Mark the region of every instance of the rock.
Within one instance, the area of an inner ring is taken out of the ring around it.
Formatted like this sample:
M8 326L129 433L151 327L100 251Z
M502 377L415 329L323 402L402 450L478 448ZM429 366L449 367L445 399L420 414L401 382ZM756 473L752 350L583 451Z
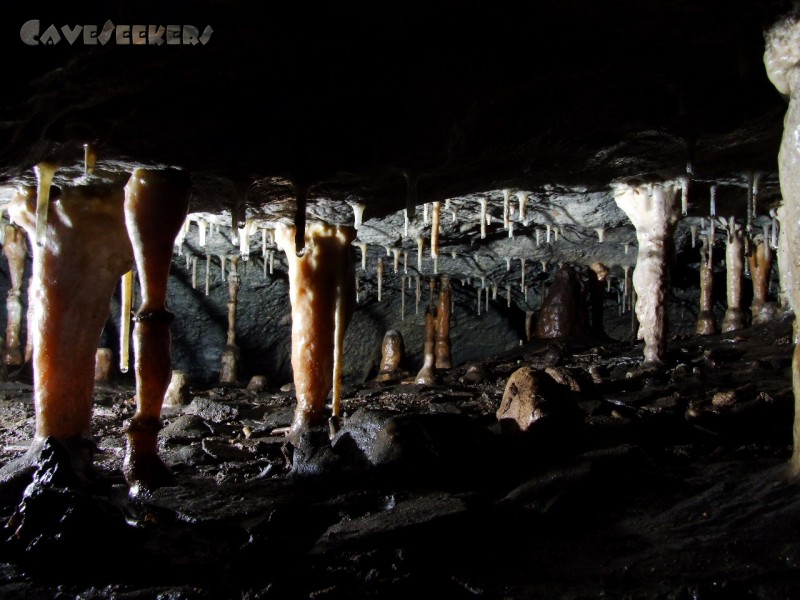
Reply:
M294 417L294 406L284 406L282 407L276 407L268 409L262 419L266 429L270 430L282 427L287 427L291 425Z
M471 363L467 365L465 374L459 378L459 381L463 383L481 383L487 380L489 376L487 369L482 363Z
M714 407L721 408L728 408L734 406L737 402L738 398L736 390L728 390L730 391L716 392L712 398L711 402Z
M255 375L251 377L251 378L246 387L247 391L258 393L263 391L267 389L268 383L267 377L263 375Z
M564 368L554 367L547 367L545 371L555 382L568 388L572 391L580 393L584 392L586 387L587 387L585 383L581 383L577 377Z
M197 440L210 434L208 427L204 423L203 419L198 416L190 414L186 414L179 417L164 427L159 433L160 439L170 443L182 443L193 440Z
M280 389L281 392L293 392L295 388L293 382L289 382L281 386Z
M232 445L226 440L218 438L204 438L201 443L202 450L214 459L225 462L239 462L249 460L253 458L252 453Z
M538 371L530 367L522 367L513 373L507 382L501 403L496 413L496 417L504 431L528 431L534 423L546 418L561 421L565 424L576 419L582 413L565 395L565 390L544 371Z
M188 373L178 370L173 370L170 382L164 397L164 406L172 407L183 406L187 405L190 400L190 392L188 378Z
M186 409L185 413L191 415L196 415L206 420L219 423L237 418L239 411L235 408L215 401L200 397L196 397Z
M543 338L555 338L577 335L589 332L589 319L585 296L580 280L576 271L570 267L565 265L557 271L542 303L537 322L536 337Z

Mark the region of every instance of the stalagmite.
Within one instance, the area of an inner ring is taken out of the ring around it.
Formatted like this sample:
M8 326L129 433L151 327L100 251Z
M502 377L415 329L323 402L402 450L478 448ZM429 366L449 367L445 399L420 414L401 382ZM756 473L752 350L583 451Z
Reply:
M763 324L772 320L776 312L776 306L767 300L770 273L773 261L773 254L769 247L769 239L766 225L762 240L755 248L749 258L750 269L753 286L753 298L751 306L752 320L753 324Z
M45 245L45 237L47 229L47 222L49 209L51 184L57 167L53 164L45 162L41 162L34 167L37 183L36 224L35 233L33 237L36 245L41 246Z
M784 122L783 136L778 156L779 176L783 201L778 214L781 225L778 253L779 269L781 273L781 288L786 294L790 307L797 315L800 308L800 286L796 278L800 272L800 143L800 43L800 16L796 13L782 17L767 33L764 60L768 77L782 95L789 97L789 103ZM794 446L789 475L794 479L800 478L800 342L800 328L796 317L794 331L795 344L792 366L792 376L795 401L794 433Z
M504 229L508 229L510 221L510 193L511 193L509 189L503 189L503 223Z
M10 285L6 300L7 314L7 321L5 347L3 354L3 363L8 366L19 366L23 364L24 358L21 345L22 303L20 298L27 253L26 233L20 227L10 224L5 227L5 234L3 252L8 262Z
M363 217L364 212L366 205L361 203L351 203L354 215L354 227L356 230L360 229L362 223Z
M27 454L0 469L0 481L4 481L26 472L38 462L45 439L53 438L67 448L78 476L84 476L90 467L91 453L90 431L96 352L103 327L109 315L109 302L119 278L131 268L133 257L125 226L122 189L102 186L62 187L62 195L52 203L46 223L36 223L37 199L29 188L21 189L9 206L9 218L24 228L31 240L35 240L37 225L43 225L42 237L43 245L33 244L33 270L30 299L33 309L27 333L33 340L33 362L35 429L34 437ZM89 285L84 278L88 273L93 277ZM167 246L169 254L172 247L170 239Z
M379 256L376 269L377 277L377 298L379 302L382 300L382 286L384 270L383 262L383 258Z
M125 188L125 220L135 256L143 302L135 316L134 343L136 386L136 413L127 424L128 446L122 468L134 494L142 487L151 489L171 482L171 475L157 453L157 434L160 427L160 415L163 398L171 377L171 343L170 326L173 316L166 308L171 243L186 220L188 205L189 178L183 172L171 170L162 171L135 169Z
M638 246L637 264L633 276L633 285L638 297L635 310L639 322L638 339L644 340L644 364L661 364L665 358L667 337L667 315L666 304L669 291L669 261L672 257L674 244L673 234L679 215L676 198L679 184L673 181L648 187L636 187L625 185L616 185L615 198L617 204L627 215L636 229Z
M700 303L698 317L695 329L695 333L699 335L708 335L717 333L717 327L713 309L713 268L708 258L709 247L707 239L703 238L701 241L699 272L700 276Z
M96 165L97 159L97 153L96 149L93 144L86 143L83 145L84 149L84 175L91 175L94 171Z
M433 310L429 307L426 311L425 318L424 351L424 363L422 367L415 378L415 383L419 385L426 385L430 386L435 384L435 362L436 358L435 351L436 323L436 317Z
M744 315L741 308L742 288L743 254L743 237L740 224L739 226L732 216L727 222L726 268L727 296L727 307L721 327L722 333L733 331L744 328Z
M525 329L526 341L529 342L534 338L532 338L533 332L533 311L526 311L525 324Z
M111 372L111 366L113 359L113 351L109 348L97 348L95 356L95 364L94 381L99 382L105 382L109 381Z
M420 273L422 270L422 262L423 256L424 240L422 237L418 237L416 241L417 241L417 247L418 251L417 260L417 269Z
M131 269L123 275L121 282L121 298L120 321L120 363L119 367L121 373L127 373L129 369L129 358L131 323L131 315L133 284L133 271Z
M37 292L34 285L34 279L32 275L28 279L28 307L26 313L27 332L24 353L24 364L31 364L33 353L33 335L31 328L33 327L36 302L36 294Z
M305 252L300 256L294 250L296 234L292 227L281 226L276 231L276 243L286 253L289 269L289 281L292 312L292 349L291 359L297 403L290 436L295 442L306 429L324 424L325 399L333 388L334 417L338 416L340 383L341 365L344 335L353 313L353 284L355 273L353 266L351 244L355 236L355 228L315 222L307 224L304 237Z
M432 204L431 238L431 246L430 253L432 258L434 259L438 258L439 251L440 215L441 203L435 200Z
M227 305L228 314L227 337L226 343L221 356L221 365L219 379L220 383L238 383L238 373L239 349L236 342L236 333L235 328L240 278L238 271L238 257L234 256L230 260L231 265L228 280L229 299Z
M450 345L451 291L451 285L449 277L443 276L440 281L440 286L436 316L436 332L435 365L435 369L447 369L452 368L452 363Z
M381 348L382 354L379 372L374 381L383 382L395 379L401 371L402 364L405 357L404 341L401 333L396 330L388 330L384 336Z

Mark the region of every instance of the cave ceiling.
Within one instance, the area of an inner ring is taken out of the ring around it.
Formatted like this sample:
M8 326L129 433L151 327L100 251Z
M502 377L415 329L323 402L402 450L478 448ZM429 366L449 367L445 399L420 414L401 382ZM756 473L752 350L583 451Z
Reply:
M689 211L678 231L679 247L688 244L690 227L708 215L709 186L718 184L718 213L743 217L749 178L758 172L760 219L778 202L777 155L786 104L767 79L762 62L764 28L788 7L782 2L663 1L429 2L268 3L205 1L194 2L9 3L3 25L4 69L0 115L0 202L9 200L16 184L36 185L32 166L45 159L58 164L55 186L125 181L134 166L182 168L192 174L191 212L215 214L221 224L245 217L271 222L293 217L295 186L308 187L309 217L350 224L354 202L366 206L359 238L374 247L397 246L415 252L417 236L428 238L430 226L423 219L424 203L442 202L442 271L464 276L493 277L505 257L620 265L636 261L624 244L636 242L631 225L613 202L613 182L656 182L690 175ZM214 29L204 44L147 45L67 43L25 45L20 38L21 25L39 19L41 33L50 25L190 25ZM510 240L502 219L503 190L528 193L528 215ZM417 210L406 238L402 210L406 205L409 179L416 182ZM89 142L98 150L98 165L92 176L83 176L83 146ZM487 198L491 221L486 239L480 238L480 198ZM252 237L253 253L261 247L258 236ZM226 253L223 246L201 252Z

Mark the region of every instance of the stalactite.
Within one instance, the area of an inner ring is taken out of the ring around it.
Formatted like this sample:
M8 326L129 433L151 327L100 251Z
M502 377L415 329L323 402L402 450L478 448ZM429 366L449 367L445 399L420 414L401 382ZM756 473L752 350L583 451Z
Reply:
M394 247L396 248L392 248L393 258L393 271L395 274L398 273L399 267L399 262L401 250L402 249Z
M598 243L603 243L604 241L604 237L605 229L603 228L595 228L595 232L597 233L598 239Z
M363 216L365 208L365 204L359 203L350 203L353 210L354 218L354 229L359 230L362 224Z
M510 216L510 193L511 193L509 189L503 189L503 225L506 230L509 228Z
M378 258L376 273L377 271L377 298L379 302L382 300L382 288L384 269L383 260L382 256Z
M521 286L523 287L525 286L526 272L525 274L526 268L526 260L523 256L518 259L520 260L521 274Z
M512 257L508 256L506 258L505 256L506 268L506 272L510 272L511 267L511 263Z
M409 235L409 219L408 212L404 210L403 216L404 214L404 237L408 237Z
M429 218L428 203L424 203L423 206L423 226L427 227L429 224Z
M540 245L541 239L541 230L537 229L535 229L535 239L537 249Z
M406 274L408 273L408 252L404 249L402 253L403 257L403 273Z
M478 316L482 315L481 314L482 298L482 292L481 288L476 288L477 296L477 300L476 311Z
M508 235L509 239L514 237L514 222L509 220Z
M554 243L557 243L558 241L559 236L561 232L561 229L557 227L555 228L554 229Z
M698 228L696 224L692 224L690 227L691 241L691 247L694 248L696 247L696 239Z
M435 200L432 204L431 242L431 248L430 252L433 259L438 258L439 253L440 215L441 203Z
M198 257L193 255L192 260L192 288L197 290L197 269Z
M197 220L198 228L198 234L199 238L198 242L200 247L205 247L207 242L206 237L207 224L205 220L201 218Z
M487 287L485 291L485 304L484 308L487 313L489 309L489 304L490 288Z
M519 209L519 222L525 225L527 216L526 211L528 199L528 193L523 191L518 191Z
M689 185L690 181L689 177L680 177L681 193L681 216L686 217L688 213L688 201Z
M208 296L210 292L210 271L211 255L207 254L205 264L205 289L204 287L205 296Z
M498 287L497 283L492 283L492 299L497 301Z
M415 292L415 315L419 315L419 306L421 298L421 288L420 277L416 275L415 280L416 289Z
M529 342L534 338L532 338L533 330L533 312L529 310L524 314L526 314L525 319L525 329L526 341Z
M361 270L366 272L367 254L367 243L360 241L358 242L354 242L354 245L360 249L361 255Z
M709 213L710 218L712 219L716 217L716 200L717 186L713 184L710 188Z
M185 257L185 266L187 270L190 268L191 264L192 255L189 253L187 253Z
M96 166L97 158L97 153L96 149L93 144L86 143L83 144L84 152L84 175L92 175Z
M360 295L359 276L357 272L354 276L354 281L355 295L356 303L360 303Z
M46 239L47 224L50 198L50 191L53 178L57 167L53 164L45 162L40 162L34 168L37 181L36 227L34 239L37 246L44 246Z
M226 282L226 255L222 254L224 255L219 255L219 257L221 265L221 278L222 282Z
M269 254L269 274L273 276L274 266L274 257L275 251L270 249Z
M549 244L551 243L551 234L552 228L550 224L546 224L546 243Z
M418 237L416 241L417 243L418 254L417 257L417 270L422 273L422 262L423 256L424 240L422 237Z
M510 283L506 285L507 301L507 307L510 308L511 306L511 287Z
M401 284L400 288L401 294L401 321L405 321L406 297L406 281L407 277L404 273L401 277Z
M486 207L489 201L487 198L482 198L478 201L481 203L481 238L482 240L486 238Z

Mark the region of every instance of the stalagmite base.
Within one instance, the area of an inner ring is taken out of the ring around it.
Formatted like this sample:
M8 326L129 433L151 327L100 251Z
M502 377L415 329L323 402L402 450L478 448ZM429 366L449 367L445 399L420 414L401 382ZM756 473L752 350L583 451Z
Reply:
M166 308L167 287L173 242L187 216L189 181L185 174L175 170L163 171L136 169L125 187L125 218L136 261L142 297L142 302L134 318L134 346L136 389L136 411L132 419L127 423L128 445L123 464L123 470L133 495L144 489L149 490L172 483L172 475L157 453L157 435L161 425L160 418L162 403L172 375L170 326L173 316Z
M320 223L310 223L305 230L305 250L296 254L294 241L297 236L293 228L284 226L276 229L276 243L286 253L289 267L289 281L292 312L292 350L291 356L297 405L289 436L295 442L303 432L312 427L322 426L325 422L325 401L334 384L334 365L338 362L333 353L338 348L341 353L343 337L352 315L353 307L353 283L355 275L351 246L356 233L352 227L336 226Z

